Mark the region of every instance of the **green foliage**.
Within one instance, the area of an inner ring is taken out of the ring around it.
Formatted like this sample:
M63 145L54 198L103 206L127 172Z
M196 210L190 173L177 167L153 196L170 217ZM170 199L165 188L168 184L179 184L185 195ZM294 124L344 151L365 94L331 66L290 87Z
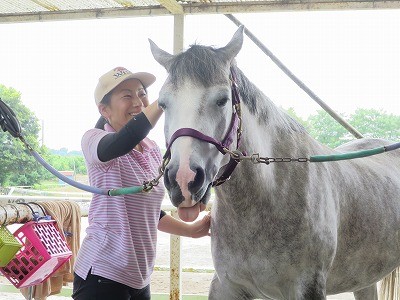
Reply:
M300 116L299 117L296 113L293 107L290 107L290 108L286 110L286 113L290 116L295 120L301 124L306 128L307 128L308 124L306 120L303 120Z
M399 141L400 137L400 117L392 114L388 114L383 112L372 109L360 109L362 108L356 110L349 120L350 123L356 128L366 137L383 138L394 141Z
M84 158L81 154L80 156L75 155L71 155L63 154L65 155L55 154L50 154L46 160L51 166L57 170L61 171L64 170L68 170L70 171L75 170L76 175L77 174L85 174L87 173Z
M400 116L398 116L373 109L364 109L360 108L349 116L343 116L344 119L366 137L381 138L390 140L396 142L400 141ZM320 110L315 114L308 117L306 121L303 120L296 115L293 109L289 109L287 112L292 117L297 120L307 129L311 136L323 144L333 148L354 139L354 138L349 132L324 110Z
M20 140L13 137L10 134L0 131L0 186L8 185L13 186L32 186L43 180L48 180L55 177L39 163L35 159L28 151ZM21 94L13 88L8 88L0 84L0 97L14 112L21 125L21 131L24 138L30 146L42 156L44 160L48 162L57 170L75 170L77 174L86 174L86 168L83 156L68 156L53 154L45 146L39 147L39 136L40 128L39 121L32 111L29 110L20 100ZM64 155L68 154L61 151Z
M39 180L44 172L32 156L28 154L28 152L23 144L19 140L14 138L8 133L0 132L0 153L2 154L0 157L0 185L30 185ZM34 114L25 106L20 102L20 93L12 88L8 88L3 85L0 85L0 97L15 113L21 125L22 132L25 139L33 148L38 148L38 135L40 130L38 120Z
M309 116L307 120L307 125L306 127L309 131L310 135L320 142L332 148L334 148L348 141L353 139L348 133L348 131L334 119L328 113L323 110L318 110L317 114Z

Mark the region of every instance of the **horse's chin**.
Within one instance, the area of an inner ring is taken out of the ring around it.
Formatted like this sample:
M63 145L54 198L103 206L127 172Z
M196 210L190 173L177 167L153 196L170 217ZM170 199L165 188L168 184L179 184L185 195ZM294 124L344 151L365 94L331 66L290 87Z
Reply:
M199 201L197 201L194 205L190 206L184 205L184 202L179 205L178 208L178 214L181 220L185 221L186 222L192 222L196 220L199 215L199 213L205 210L207 202L209 201L210 197L210 195L211 185L209 185L206 190L206 191ZM193 195L192 198L194 197Z

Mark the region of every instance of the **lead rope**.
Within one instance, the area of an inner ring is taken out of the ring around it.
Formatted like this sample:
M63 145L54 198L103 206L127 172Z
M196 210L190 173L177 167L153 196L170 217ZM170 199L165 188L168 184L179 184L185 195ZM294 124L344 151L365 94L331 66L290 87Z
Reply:
M324 162L344 160L366 157L383 153L398 149L400 148L400 142L393 144L376 148L345 153L328 155L320 155L310 156L310 158L302 157L303 158L280 157L261 157L259 153L257 153L250 155L243 155L243 153L237 150L233 151L226 149L225 150L234 160L239 161L249 160L254 164L265 163L263 164L269 165L270 163L289 162Z

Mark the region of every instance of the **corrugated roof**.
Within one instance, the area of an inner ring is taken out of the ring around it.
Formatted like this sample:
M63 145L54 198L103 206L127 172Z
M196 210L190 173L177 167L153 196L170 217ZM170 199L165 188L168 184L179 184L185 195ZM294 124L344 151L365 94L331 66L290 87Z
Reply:
M324 10L371 9L400 9L400 0L391 1L383 0L274 0L172 0L17 0L0 0L0 23L13 22L25 22L76 19L110 18L140 16L186 14L209 14L216 13L225 14L230 13L261 12L281 10L281 11L298 10Z

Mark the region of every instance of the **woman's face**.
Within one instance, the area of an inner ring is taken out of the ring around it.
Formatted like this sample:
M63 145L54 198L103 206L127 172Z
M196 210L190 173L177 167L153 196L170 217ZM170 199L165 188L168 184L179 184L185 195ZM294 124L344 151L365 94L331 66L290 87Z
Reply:
M114 88L111 95L111 100L109 105L100 104L99 108L100 112L108 121L111 126L117 131L126 125L128 121L141 112L142 112L143 108L149 106L149 101L145 90L141 83L138 79L129 79L124 81Z

